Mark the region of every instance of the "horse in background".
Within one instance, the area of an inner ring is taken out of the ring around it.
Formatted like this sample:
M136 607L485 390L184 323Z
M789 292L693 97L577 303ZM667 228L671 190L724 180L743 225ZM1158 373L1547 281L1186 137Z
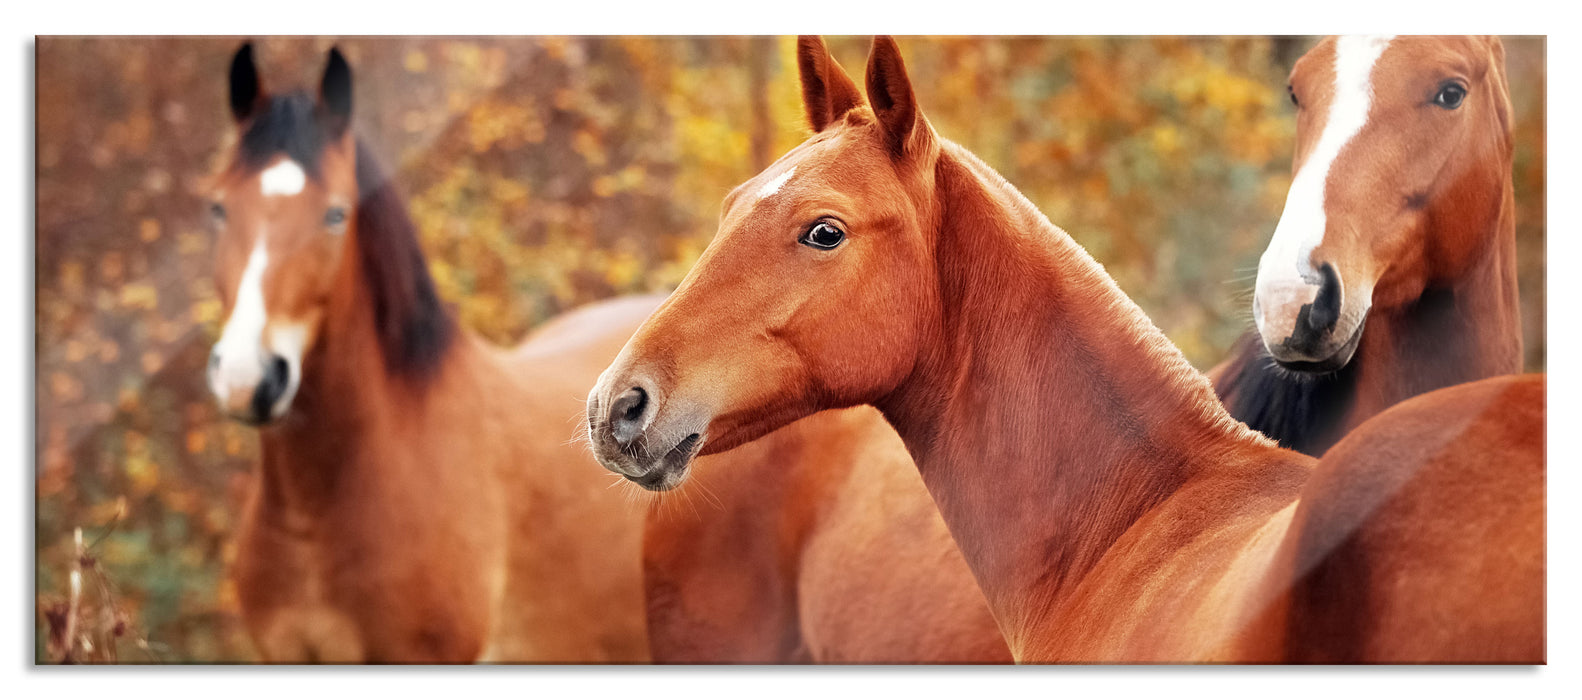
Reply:
M392 181L352 130L352 72L340 51L331 49L317 95L265 93L248 44L231 61L229 102L241 135L213 188L208 217L215 232L216 273L226 319L207 371L210 388L228 416L258 426L262 448L257 483L242 521L234 570L244 621L263 658L271 662L639 662L649 660L639 562L642 511L602 478L583 447L568 439L582 420L580 396L658 299L624 300L583 309L544 326L516 349L497 348L459 326L437 295L405 205Z
M653 504L645 526L643 559L650 640L656 663L974 664L1010 663L1011 654L968 567L922 483L900 438L876 411L866 407L818 413L723 454L701 458L679 498L697 502L695 507L677 507L670 498Z
M650 489L676 487L695 457L733 449L818 410L875 405L901 435L1018 662L1198 662L1542 663L1545 653L1544 381L1541 376L1500 377L1429 392L1392 406L1352 431L1320 460L1280 447L1229 416L1208 383L1089 255L982 160L936 134L920 108L895 41L875 38L866 73L866 100L844 81L807 81L840 71L821 40L799 42L805 107L824 127L726 197L717 235L684 282L638 330L588 395L589 436L604 467Z
M1237 341L1231 358L1209 372L1219 396L1233 416L1290 448L1317 456L1366 419L1407 398L1453 384L1522 371L1522 343L1518 299L1512 174L1513 124L1502 45L1497 37L1342 37L1325 39L1295 63L1287 90L1298 111L1294 177L1283 212L1258 269L1252 309L1257 331Z

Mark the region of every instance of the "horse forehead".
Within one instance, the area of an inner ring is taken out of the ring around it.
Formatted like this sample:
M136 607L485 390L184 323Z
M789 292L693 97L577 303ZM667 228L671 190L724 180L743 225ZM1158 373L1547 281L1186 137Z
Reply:
M1377 95L1383 101L1391 97L1413 101L1426 101L1430 95L1417 93L1433 88L1441 80L1457 77L1475 80L1481 76L1486 63L1470 43L1441 41L1415 41L1395 39L1378 59L1373 78Z
M264 197L277 196L293 196L301 193L306 184L307 176L303 168L293 160L280 156L276 161L262 170L259 175L260 192Z
M1467 36L1406 36L1395 38L1381 59L1382 67L1386 70L1403 68L1415 65L1424 66L1467 64L1483 58L1485 44Z
M772 167L761 174L759 179L763 180L754 193L754 200L759 201L778 194L781 190L796 174L798 166L795 162L785 166L777 168ZM765 181L763 177L778 169L780 171Z
M801 180L816 179L824 169L822 162L833 157L833 152L837 147L836 140L831 133L817 134L797 146L759 173L748 185L753 203L780 194L793 179Z
M1298 58L1294 65L1290 78L1295 83L1299 78L1320 81L1314 87L1320 87L1333 81L1334 60L1337 47L1338 37L1328 37Z

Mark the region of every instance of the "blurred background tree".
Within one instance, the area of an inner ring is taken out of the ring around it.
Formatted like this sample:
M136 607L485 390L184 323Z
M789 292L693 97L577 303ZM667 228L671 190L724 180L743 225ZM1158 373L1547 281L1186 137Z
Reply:
M223 319L211 276L211 240L201 220L206 184L235 135L225 101L225 71L239 38L40 38L37 45L36 398L38 659L44 659L46 614L64 598L76 554L71 532L81 526L120 612L162 661L253 660L226 571L257 445L253 430L219 418L202 379L206 355ZM672 289L711 239L723 195L806 137L790 37L549 37L541 38L270 38L256 42L266 87L314 86L328 47L339 44L354 66L356 128L399 174L441 291L467 325L504 344L561 310L614 295ZM937 130L983 157L1090 251L1201 369L1214 365L1248 323L1251 278L1289 188L1294 120L1283 89L1292 63L1317 40L1305 37L903 38L920 101ZM1516 183L1521 286L1528 369L1544 370L1545 54L1543 38L1507 37L1508 70L1517 117ZM866 61L867 37L830 38L836 56L856 76ZM151 656L129 645L117 658L137 662ZM132 645L132 633L109 643Z

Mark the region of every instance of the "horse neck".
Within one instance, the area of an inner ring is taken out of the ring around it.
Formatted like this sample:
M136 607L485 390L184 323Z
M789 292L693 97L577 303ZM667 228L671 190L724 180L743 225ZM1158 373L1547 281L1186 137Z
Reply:
M1472 256L1470 268L1452 278L1434 282L1419 297L1401 308L1371 312L1355 360L1358 364L1357 397L1344 431L1406 398L1444 387L1522 370L1522 345L1514 225L1514 200L1511 183L1507 175L1497 211L1487 217L1486 228L1475 235L1487 244ZM1425 233L1432 240L1440 233L1432 228Z
M376 286L370 283L359 257L359 230L347 231L347 248L327 303L318 338L303 363L301 382L290 412L278 423L261 432L261 503L276 514L315 517L334 504L341 485L351 471L365 466L369 452L398 437L397 421L405 426L418 419L425 401L431 400L435 382L418 381L390 371L379 337L374 298Z
M1028 640L1020 636L1046 619L1124 532L1196 477L1247 469L1274 446L1228 417L1205 380L1089 255L1006 183L969 154L952 145L942 155L935 179L939 194L937 263L944 320L936 341L926 344L913 377L879 405L911 449L920 471L1015 650Z

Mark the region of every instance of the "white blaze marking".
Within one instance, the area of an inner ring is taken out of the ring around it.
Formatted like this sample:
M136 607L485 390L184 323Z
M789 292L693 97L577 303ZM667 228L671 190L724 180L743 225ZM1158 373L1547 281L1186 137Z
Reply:
M789 181L796 171L796 167L794 166L763 185L757 193L757 199L763 199L776 193Z
M210 377L211 389L223 405L229 406L232 391L251 392L262 379L264 364L261 354L263 333L267 320L263 296L262 282L268 259L264 237L261 233L249 258L237 290L236 303L226 322L220 339L213 350L218 364L211 368Z
M284 158L274 165L263 171L260 178L262 194L266 196L277 195L289 196L300 193L305 185L306 177L301 167L288 158Z
M1269 246L1260 259L1256 287L1261 313L1254 319L1262 333L1265 313L1281 313L1293 304L1308 303L1320 281L1311 264L1311 253L1322 240L1326 223L1324 196L1330 168L1345 146L1367 123L1372 97L1371 75L1373 68L1393 37L1389 36L1346 36L1338 39L1336 44L1334 93L1322 133L1311 154L1293 179L1285 207Z

